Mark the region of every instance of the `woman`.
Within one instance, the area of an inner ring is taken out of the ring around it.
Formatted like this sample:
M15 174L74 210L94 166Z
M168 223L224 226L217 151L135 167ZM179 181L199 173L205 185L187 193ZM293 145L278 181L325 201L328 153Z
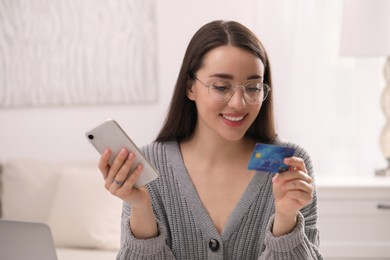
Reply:
M105 187L114 195L123 200L121 248L117 259L322 259L318 249L319 237L317 226L317 205L310 157L303 149L294 144L282 142L276 135L272 108L272 85L270 64L264 47L252 32L237 22L214 21L205 25L197 31L189 43L177 81L167 118L155 142L143 148L144 154L160 173L160 178L139 189L132 187L142 171L142 164L128 178L128 173L135 156L123 149L110 168L108 164L109 150L105 151L99 160L99 167L105 179ZM250 171L247 167L254 145L259 142L297 148L295 155L283 162L290 166L289 170L275 175L271 173Z

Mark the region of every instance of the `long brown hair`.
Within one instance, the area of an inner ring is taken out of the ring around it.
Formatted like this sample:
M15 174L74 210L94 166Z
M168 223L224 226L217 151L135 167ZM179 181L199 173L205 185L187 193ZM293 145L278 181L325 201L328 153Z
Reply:
M197 121L197 109L195 103L187 98L186 93L189 86L195 78L194 77L197 72L203 65L205 55L211 50L217 47L228 45L241 48L252 53L261 60L265 68L264 75L264 82L272 89L271 69L266 51L262 44L253 32L238 22L232 21L223 21L217 20L204 25L193 36L187 48L174 90L168 113L163 126L158 135L155 141L167 141L175 139L179 141L191 136L194 131ZM270 91L268 97L263 103L260 111L253 123L247 131L245 135L250 137L258 141L269 143L275 139L276 134L273 111L273 98L272 91Z

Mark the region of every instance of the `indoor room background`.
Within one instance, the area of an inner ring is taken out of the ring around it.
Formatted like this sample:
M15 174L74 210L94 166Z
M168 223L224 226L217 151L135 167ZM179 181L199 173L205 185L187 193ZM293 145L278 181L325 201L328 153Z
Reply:
M203 24L215 19L238 20L256 32L268 50L273 71L276 118L278 132L283 139L298 143L311 153L318 177L333 175L343 176L356 175L372 176L375 170L386 165L379 147L379 135L385 120L380 108L380 93L384 84L382 70L384 57L353 58L340 55L340 41L343 1L336 0L326 1L287 1L283 0L269 1L247 0L185 1L171 0L167 1L147 1L152 6L151 10L155 36L150 38L153 42L144 46L145 53L154 53L154 71L146 72L145 81L139 80L140 87L129 84L128 94L135 87L141 89L146 85L154 84L155 91L142 102L135 103L130 101L119 104L93 104L18 106L1 106L0 111L0 161L5 161L13 157L38 158L54 161L97 160L98 156L83 136L86 131L108 118L116 119L139 146L152 142L164 119L186 46L194 32ZM4 78L8 41L3 37L10 28L3 26L0 38L0 80ZM32 1L3 1L0 5L0 20L10 16L6 11L11 2L18 6ZM97 89L89 88L85 95L96 95L104 87ZM41 53L42 60L51 53ZM0 98L4 100L4 92L0 92ZM93 0L84 2L93 6ZM133 67L128 73L137 73ZM48 1L38 1L42 6ZM111 87L107 84L105 92ZM107 27L99 30L111 30ZM5 83L0 83L2 89Z
M203 25L213 20L235 20L241 22L256 33L267 49L272 67L274 101L277 131L282 139L299 144L309 152L312 158L318 191L318 222L321 232L321 251L328 260L380 260L390 258L390 178L375 176L376 170L385 168L387 163L380 147L380 134L386 122L381 106L381 94L385 85L384 69L385 56L353 56L341 51L344 5L342 0L244 0L185 1L175 0L81 0L0 0L0 167L4 167L0 175L0 218L49 223L54 235L59 259L113 259L119 244L119 225L122 202L105 191L97 168L98 154L85 137L86 132L109 118L115 119L139 147L154 140L164 120L187 44L194 33ZM89 236L97 230L103 231L100 238L111 240L110 248L100 239L94 240Z

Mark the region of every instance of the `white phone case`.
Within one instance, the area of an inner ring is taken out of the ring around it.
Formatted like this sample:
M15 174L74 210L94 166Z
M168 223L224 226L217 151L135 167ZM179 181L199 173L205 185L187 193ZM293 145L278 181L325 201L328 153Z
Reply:
M143 155L139 149L134 143L127 135L124 131L115 120L110 119L89 131L85 134L90 143L91 143L101 155L107 147L112 151L112 153L109 159L109 164L111 165L121 149L126 148L130 152L134 153L135 157L135 160L129 173L133 172L134 168L141 164L143 165L143 171L134 186L138 188L145 185L150 182L156 179L159 175L155 169L147 160Z

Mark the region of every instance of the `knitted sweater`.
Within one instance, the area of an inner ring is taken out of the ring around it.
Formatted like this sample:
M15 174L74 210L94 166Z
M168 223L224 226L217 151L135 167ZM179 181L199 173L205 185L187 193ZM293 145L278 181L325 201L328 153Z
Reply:
M317 226L317 199L315 191L313 201L298 213L298 222L295 229L289 234L275 238L271 232L275 209L272 188L272 180L273 174L264 172L257 172L252 179L225 225L223 232L219 234L201 201L197 192L185 167L177 141L172 142L156 143L143 147L143 152L160 174L159 178L147 185L157 219L159 233L158 237L144 240L138 239L133 236L129 226L131 207L124 202L122 217L121 248L117 256L117 260L134 259L157 259L166 260L170 259L187 260L204 259L243 260L258 259L277 260L292 259L300 260L309 259L322 259L319 249L319 232ZM304 159L309 175L313 178L312 165L309 155L299 146L289 143L277 143L281 145L297 148L295 155Z

